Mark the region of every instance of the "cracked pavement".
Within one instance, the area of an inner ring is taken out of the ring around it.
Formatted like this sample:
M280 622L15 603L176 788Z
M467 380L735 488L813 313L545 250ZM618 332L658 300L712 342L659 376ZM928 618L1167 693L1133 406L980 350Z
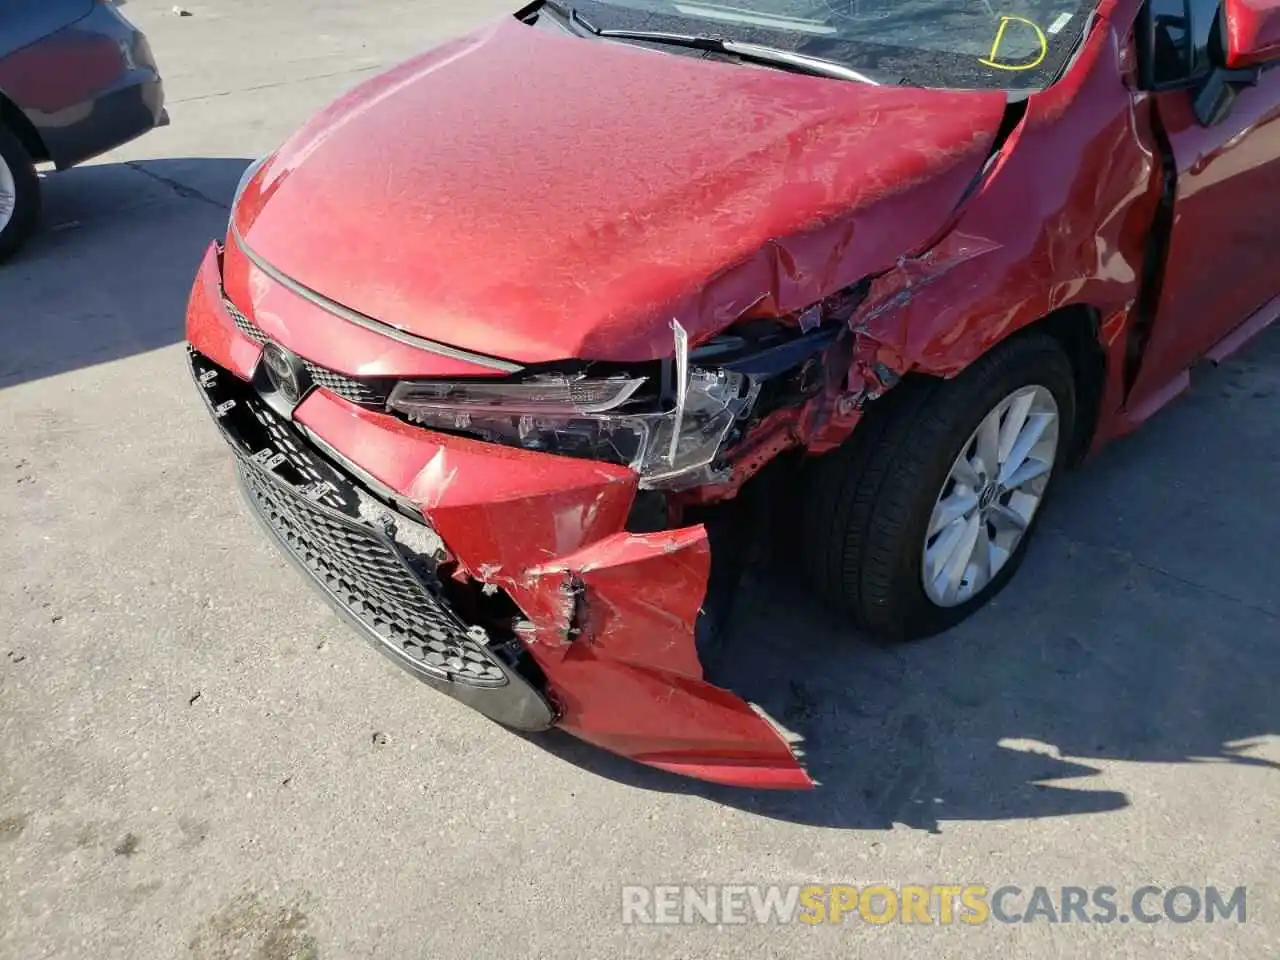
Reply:
M561 736L518 738L401 674L341 624L259 532L238 501L228 457L184 371L180 322L189 282L245 165L362 76L508 9L501 3L209 0L179 19L164 1L131 0L124 11L147 31L166 78L174 124L87 167L48 178L46 227L26 254L0 271L0 816L0 958L105 957L788 956L1272 957L1280 954L1276 881L1280 701L1280 603L1275 568L1280 531L1280 330L1271 331L1232 362L1197 377L1192 394L1067 481L1014 585L975 619L944 637L896 650L865 645L804 598L758 574L743 595L723 667L735 685L805 736L807 759L824 786L810 795L753 794L711 787L632 766ZM921 927L623 927L620 884L677 883L932 883L1249 886L1246 924Z

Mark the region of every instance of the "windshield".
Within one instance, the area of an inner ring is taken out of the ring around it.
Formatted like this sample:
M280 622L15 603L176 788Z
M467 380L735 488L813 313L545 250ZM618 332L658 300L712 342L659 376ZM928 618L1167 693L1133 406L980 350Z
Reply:
M945 87L1026 90L1045 86L1058 76L1073 53L1095 4L1090 0L916 0L741 0L706 2L699 0L580 0L574 6L596 28L644 30L700 34L773 46L843 63L881 82Z

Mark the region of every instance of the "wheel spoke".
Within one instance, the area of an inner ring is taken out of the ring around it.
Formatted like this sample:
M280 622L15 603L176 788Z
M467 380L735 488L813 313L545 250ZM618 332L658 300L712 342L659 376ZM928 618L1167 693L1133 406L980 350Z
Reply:
M1001 481L1006 490L1020 489L1032 481L1049 473L1052 466L1050 462L1036 458L1026 458L1016 470L1008 478Z
M934 509L928 530L927 536L932 537L949 525L962 517L978 506L978 497L972 490L967 488L957 487L949 496L938 502Z
M976 491L983 485L977 470L969 459L966 450L957 460L952 469L950 477L958 483L963 485L972 491Z
M1016 447L1028 418L1035 395L1031 389L1015 397L1007 412L1000 430L998 456L1001 474Z
M999 468L1000 426L998 411L994 411L981 422L977 432L977 453L981 466L987 477L995 476Z
M16 193L16 187L12 173L1 157L0 160L0 230L6 227L16 209L17 202Z
M989 539L988 542L990 569L991 576L998 574L1005 564L1011 554L1011 550L1007 549L999 544L997 540Z
M989 517L993 525L1002 531L1020 533L1026 530L1028 526L1028 520L1020 513L1010 506L1003 504L994 504L990 510Z
M979 522L977 536L971 560L969 577L970 593L975 593L982 589L990 580L993 574L990 536L985 522Z
M940 607L955 607L981 596L1018 552L1045 493L1045 481L1055 467L1059 437L1059 409L1054 395L1043 385L1033 384L1013 389L978 422L953 463L933 504L922 546L920 573L927 598Z
M1047 413L1036 413L1024 419L1024 425L1014 439L1007 455L1002 461L999 481L1007 487L1020 485L1011 482L1010 478L1016 473L1056 419L1055 415Z
M950 600L954 600L958 594L965 572L969 565L978 537L981 524L977 516L970 516L964 523L957 538L956 544L940 575L943 596Z
M959 519L944 529L927 549L925 558L926 574L931 581L938 580L954 553L964 534L966 526L964 519Z

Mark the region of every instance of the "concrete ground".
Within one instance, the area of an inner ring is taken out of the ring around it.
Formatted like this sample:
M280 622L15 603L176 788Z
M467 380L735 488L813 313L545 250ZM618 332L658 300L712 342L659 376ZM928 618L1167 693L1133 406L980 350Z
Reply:
M204 244L221 231L240 170L334 96L378 68L507 9L503 1L209 0L176 17L168 0L133 0L124 10L149 33L168 82L173 124L89 167L47 179L47 227L26 254L0 271L0 958L573 956L1052 956L1271 957L1280 954L1276 877L1280 714L1280 593L1276 588L1280 474L1280 330L1197 382L1191 396L1068 481L1014 587L968 624L941 639L887 652L857 642L798 598L772 588L749 591L736 644L743 689L803 732L822 789L805 796L727 791L646 771L561 738L520 739L402 675L339 622L259 533L237 499L227 455L184 372L181 321L187 287ZM622 884L883 883L1249 887L1246 923L946 926L630 927L619 922Z

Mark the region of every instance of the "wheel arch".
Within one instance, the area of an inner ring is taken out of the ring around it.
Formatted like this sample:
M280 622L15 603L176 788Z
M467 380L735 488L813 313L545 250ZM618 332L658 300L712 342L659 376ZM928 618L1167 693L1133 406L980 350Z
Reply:
M37 128L16 104L0 89L0 124L12 131L35 162L46 162L50 160L49 153Z
M1073 464L1080 462L1090 448L1099 423L1103 396L1107 375L1107 354L1101 338L1101 312L1088 304L1072 304L1058 309L1022 328L1015 336L1031 331L1041 331L1056 340L1071 363L1076 387L1076 419L1068 463Z
M1067 463L1077 465L1088 453L1099 425L1108 375L1108 354L1102 339L1102 312L1093 306L1082 302L1059 307L1016 329L992 343L958 369L946 373L917 367L906 373L898 384L886 391L875 403L902 393L901 386L922 381L940 382L959 374L983 357L1018 339L1038 333L1047 335L1057 342L1071 364L1076 391L1077 408L1072 440Z

